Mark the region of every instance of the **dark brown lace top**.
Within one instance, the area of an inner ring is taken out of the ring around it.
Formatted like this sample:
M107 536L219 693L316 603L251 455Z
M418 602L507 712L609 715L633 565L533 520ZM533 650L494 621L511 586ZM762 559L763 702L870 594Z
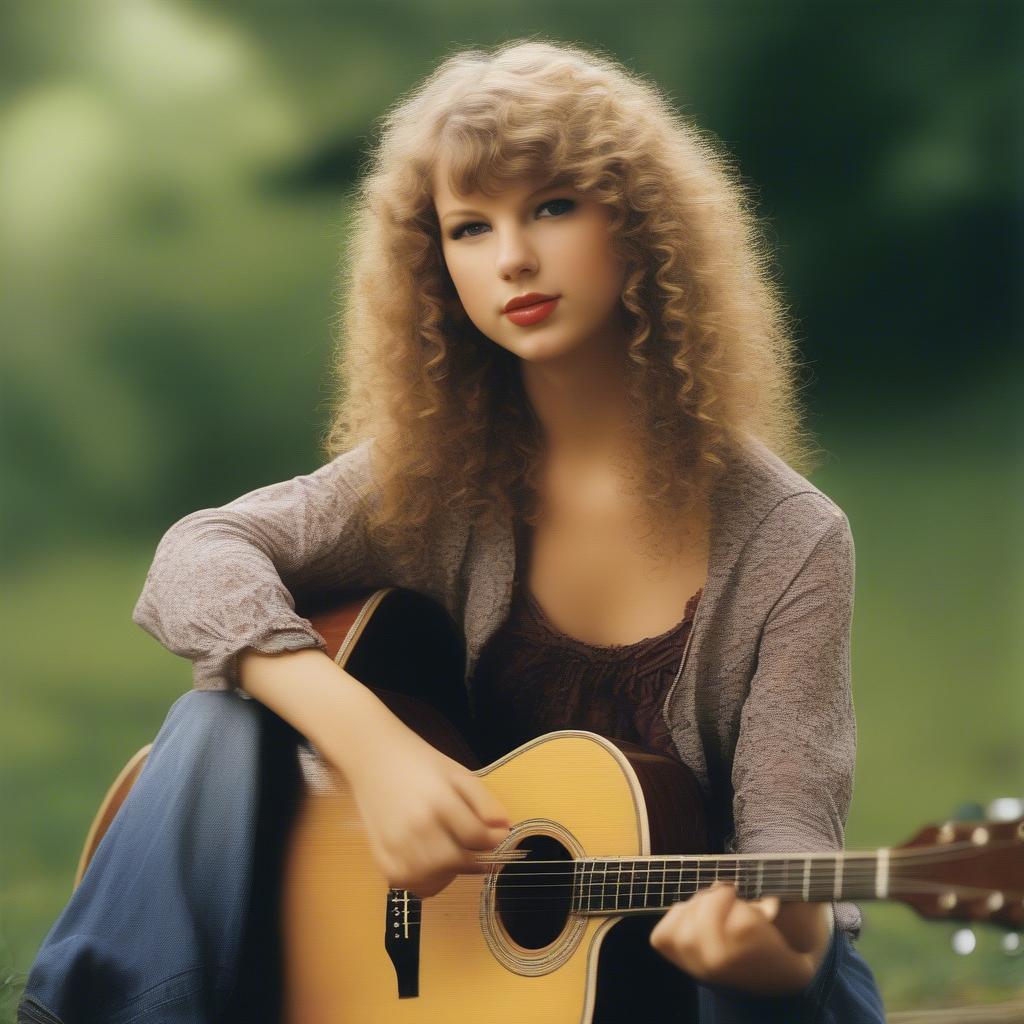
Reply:
M585 729L607 737L635 742L655 752L679 759L660 710L675 677L701 593L699 589L687 602L680 621L663 633L628 644L594 645L564 634L551 624L526 583L531 530L517 519L515 524L516 558L511 607L507 619L483 648L472 680L480 756L487 764L528 740L551 731L569 728Z

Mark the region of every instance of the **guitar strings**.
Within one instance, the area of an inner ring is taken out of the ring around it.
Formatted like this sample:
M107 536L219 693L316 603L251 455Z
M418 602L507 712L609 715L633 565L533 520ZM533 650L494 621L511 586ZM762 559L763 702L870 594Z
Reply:
M1024 899L1024 890L986 888L960 883L946 883L924 879L892 879L886 889L888 893L911 890L965 893L989 893L997 890L1009 901ZM592 893L596 890L618 888L623 884L612 879L604 880L593 880L568 879L558 882L525 883L502 882L500 888L504 890L513 888L535 890L549 888L584 890ZM781 885L791 879L762 880L761 891L766 888L766 882L780 882L780 887L765 895L778 895L782 892L803 892L803 887L795 884ZM660 888L675 889L679 880L668 880L664 887L659 884L652 885L653 890ZM809 885L808 892L820 892L824 889L831 891L831 886ZM741 882L736 888L743 890L754 887L747 882ZM874 875L856 881L873 883ZM841 897L845 899L866 897L858 895ZM710 884L698 886L698 890L710 888ZM635 889L635 885L623 887L628 891Z
M695 894L689 893L678 899L666 898L666 902L659 906L634 905L622 907L613 905L629 893L582 893L584 903L592 901L599 905L583 907L576 906L578 893L568 891L561 895L528 896L513 894L501 894L498 899L498 912L504 916L529 913L543 913L547 911L588 916L598 916L620 912L643 913L663 913L679 902L684 902ZM886 899L915 895L926 896L953 893L959 901L983 898L979 895L989 891L961 886L919 885L901 885L889 890ZM781 902L834 902L831 895L811 895L805 899L802 892L795 889L787 892L766 894L778 896ZM980 923L1005 924L1012 928L1019 928L1021 924L1008 920L994 920L981 918ZM409 916L415 919L422 916L421 907L409 912ZM445 902L443 893L433 897L429 901ZM758 899L767 897L749 895L737 897L744 899ZM950 914L949 920L959 920L956 914ZM990 911L996 916L1003 907ZM656 898L652 892L646 898ZM633 899L639 902L639 898L634 894Z
M636 857L588 857L579 861L568 859L530 859L520 856L524 851L520 848L509 852L516 855L506 860L507 853L479 854L476 858L479 863L504 864L528 863L532 865L553 864L573 864L597 861L609 864L640 864L645 861L659 863L649 868L635 867L633 871L652 870L662 871L662 861L668 870L696 871L711 870L713 864L756 864L755 856L764 858L765 869L776 868L783 871L788 869L774 862L783 861L802 864L809 858L813 861L826 859L819 854L809 853L805 856L798 853L746 855L715 854L705 855L666 854L664 858L654 855L640 855ZM890 863L897 860L901 863L963 859L1016 844L1014 839L995 839L982 847L969 842L950 844L941 848L927 848L889 849L888 856ZM873 871L877 862L877 853L836 851L828 856L838 856L844 865L844 875L847 867L855 870L860 867ZM708 866L687 867L686 862L707 862Z
M560 896L552 895L528 896L513 894L507 895L499 894L499 902L502 913L521 913L537 910L537 904L545 902L563 907L569 904L568 911L581 914L582 910L573 906L573 897L578 894L567 885L542 885L537 888L555 888L571 890ZM887 898L906 895L928 895L952 893L959 899L978 899L990 894L991 890L965 885L947 885L922 880L898 884L889 888ZM832 895L803 896L802 890L794 889L767 894L778 896L785 902L833 902ZM657 907L632 906L628 907L603 906L587 908L599 913L613 913L620 910L659 912L678 902L685 902L685 898L671 900L665 905ZM623 896L639 898L638 894L626 892L591 892L582 893L585 900L615 901ZM515 902L530 903L530 908L515 908L507 905ZM1018 892L1011 897L1015 900L1021 898L1024 893ZM744 896L745 900L765 897ZM685 897L692 897L696 893L687 893ZM648 898L653 897L654 893L646 893ZM1002 907L992 910L996 914Z
M1001 890L965 884L950 884L923 879L898 880L886 890L891 893L897 890L906 891L910 890L985 894L998 891L1011 900L1024 898L1024 890ZM596 889L618 887L617 883L613 881L589 883L576 880L576 885L569 881L537 884L505 883L501 885L502 891L512 888L528 889L532 890L550 888ZM802 886L793 886L781 891L786 892L802 892ZM780 890L777 890L766 895L780 895ZM810 890L814 892L816 887L811 885ZM702 890L710 886L701 886ZM741 889L748 886L740 885ZM654 886L655 891L660 886Z

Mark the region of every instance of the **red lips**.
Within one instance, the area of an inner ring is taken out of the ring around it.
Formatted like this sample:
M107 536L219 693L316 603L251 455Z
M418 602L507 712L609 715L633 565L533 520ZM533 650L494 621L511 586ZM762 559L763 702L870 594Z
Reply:
M521 307L533 305L556 298L557 296L540 293L528 293L521 296L514 297L507 302L504 308L505 312Z

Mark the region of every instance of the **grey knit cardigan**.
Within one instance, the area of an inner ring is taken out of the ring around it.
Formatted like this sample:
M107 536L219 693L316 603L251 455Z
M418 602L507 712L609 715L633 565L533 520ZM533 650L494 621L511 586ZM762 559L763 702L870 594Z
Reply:
M709 574L690 635L662 712L681 760L690 768L713 805L725 809L726 849L740 853L842 850L855 768L856 728L851 689L850 641L854 592L854 546L847 517L835 503L761 443L753 439L734 455L713 496ZM196 689L237 689L236 654L248 646L267 653L327 645L309 621L297 615L290 589L307 586L408 587L438 599L464 628L467 651L465 682L468 688L480 651L510 610L515 553L512 521L488 531L468 522L446 521L433 539L431 565L416 579L395 570L367 543L366 508L374 493L367 441L310 473L251 491L221 507L198 510L175 522L161 538L132 619L173 653L191 660ZM863 919L856 903L834 903L836 926L858 937Z

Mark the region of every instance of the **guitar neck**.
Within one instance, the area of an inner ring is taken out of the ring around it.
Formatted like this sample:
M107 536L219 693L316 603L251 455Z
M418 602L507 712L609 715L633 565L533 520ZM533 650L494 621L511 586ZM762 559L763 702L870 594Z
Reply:
M795 854L694 855L629 859L581 859L573 864L573 909L580 913L597 915L633 911L665 910L720 881L736 885L738 897L751 900L774 895L784 901L885 900L889 895L890 849L885 847L874 851Z

